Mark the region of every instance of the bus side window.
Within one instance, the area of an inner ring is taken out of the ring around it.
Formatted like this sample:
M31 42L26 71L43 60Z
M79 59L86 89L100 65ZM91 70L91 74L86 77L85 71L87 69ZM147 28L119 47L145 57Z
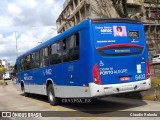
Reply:
M67 39L64 39L63 42L63 62L68 62L69 61L69 57L68 59L69 55L68 57L67 44Z
M35 63L35 68L39 68L40 66L40 52L38 51L36 52L35 53L35 60L34 65Z
M20 61L20 71L24 71L24 59L23 57Z
M25 57L21 59L21 71L25 71L30 69L30 57L29 56L25 56Z
M76 41L76 46L79 46L79 41L80 43L79 38L79 33L78 33L75 35L76 39L75 37Z
M30 70L31 68L31 63L30 65L31 61L31 56L29 54L26 58L26 62L25 67L26 70Z
M41 49L40 52L40 67L43 67L44 56L43 49Z
M32 53L30 56L30 63L31 69L34 69L35 67L35 63L34 65L35 59L35 53Z
M66 62L77 60L79 59L79 52L80 54L79 49L79 33L77 33L71 36L64 40L66 41L63 41L63 42L63 46L64 44L65 42L65 49L64 50L64 46L63 47L63 61Z
M63 51L66 50L66 39L64 39L63 42Z
M74 35L74 41L72 41L74 44L72 48L71 47L72 50L71 55L71 59L74 60L78 60L80 56L80 52L79 43L79 33L78 33Z
M61 55L62 57L61 52L61 47L62 49L61 45L61 42L58 42L51 45L51 54L49 58L50 58L50 64L52 65L56 64L61 63Z
M44 67L49 65L49 60L48 55L49 57L48 47L47 47L43 49L44 53Z

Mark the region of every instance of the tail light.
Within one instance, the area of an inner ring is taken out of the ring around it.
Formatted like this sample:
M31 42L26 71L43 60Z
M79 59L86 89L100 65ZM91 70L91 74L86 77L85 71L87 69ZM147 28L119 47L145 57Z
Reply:
M147 59L146 64L146 79L149 79L150 77L150 72L149 61Z
M92 71L94 83L99 84L99 85L102 84L100 76L99 68L98 67L98 63L96 63L93 67Z

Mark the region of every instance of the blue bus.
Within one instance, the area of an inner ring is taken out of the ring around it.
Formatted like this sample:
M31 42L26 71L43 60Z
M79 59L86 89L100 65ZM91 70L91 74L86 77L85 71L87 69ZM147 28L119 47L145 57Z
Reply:
M148 54L145 36L144 29L142 22L136 20L126 19L87 19L77 25L49 40L41 44L18 57L16 61L16 67L18 74L16 83L18 88L26 95L29 93L47 95L51 105L56 105L60 98L93 98L115 94L147 90L151 87L150 71L149 67Z

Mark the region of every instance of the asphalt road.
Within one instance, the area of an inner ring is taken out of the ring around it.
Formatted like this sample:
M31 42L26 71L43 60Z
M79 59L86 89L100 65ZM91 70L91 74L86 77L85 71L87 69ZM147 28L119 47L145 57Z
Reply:
M28 97L24 97L16 88L15 85L16 84L11 81L7 81L9 85L5 86L0 85L0 111L36 111L47 111L51 112L47 114L56 114L57 117L53 117L31 118L29 119L38 120L44 120L42 119L49 120L57 119L64 120L94 120L108 120L112 119L119 120L137 119L138 118L132 115L140 115L145 113L141 111L159 111L160 111L160 106L160 102L152 101L146 101L130 99L122 98L111 97L107 97L92 101L91 103L63 103L58 106L52 106L49 104L46 96L37 95L33 95L33 94ZM11 118L0 118L0 120L12 120L10 119L17 120L24 120L24 119L28 120L28 118L21 118L13 117ZM146 120L150 119L157 120L160 118L158 117L138 117L139 120L143 120L144 119ZM119 117L124 115L125 116L126 113L126 116L131 115L130 117ZM66 112L61 112L61 111L65 111ZM77 112L72 112L72 111L76 111ZM158 113L160 116L160 112Z

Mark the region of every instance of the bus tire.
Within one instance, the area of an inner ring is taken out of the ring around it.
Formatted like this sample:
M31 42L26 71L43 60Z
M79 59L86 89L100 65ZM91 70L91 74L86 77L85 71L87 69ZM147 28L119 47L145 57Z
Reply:
M55 97L54 89L52 84L50 84L47 89L47 91L48 99L51 105L54 106L58 104L59 102L57 97Z
M25 88L23 82L21 85L21 89L23 96L27 97L28 95L29 94L25 92Z

